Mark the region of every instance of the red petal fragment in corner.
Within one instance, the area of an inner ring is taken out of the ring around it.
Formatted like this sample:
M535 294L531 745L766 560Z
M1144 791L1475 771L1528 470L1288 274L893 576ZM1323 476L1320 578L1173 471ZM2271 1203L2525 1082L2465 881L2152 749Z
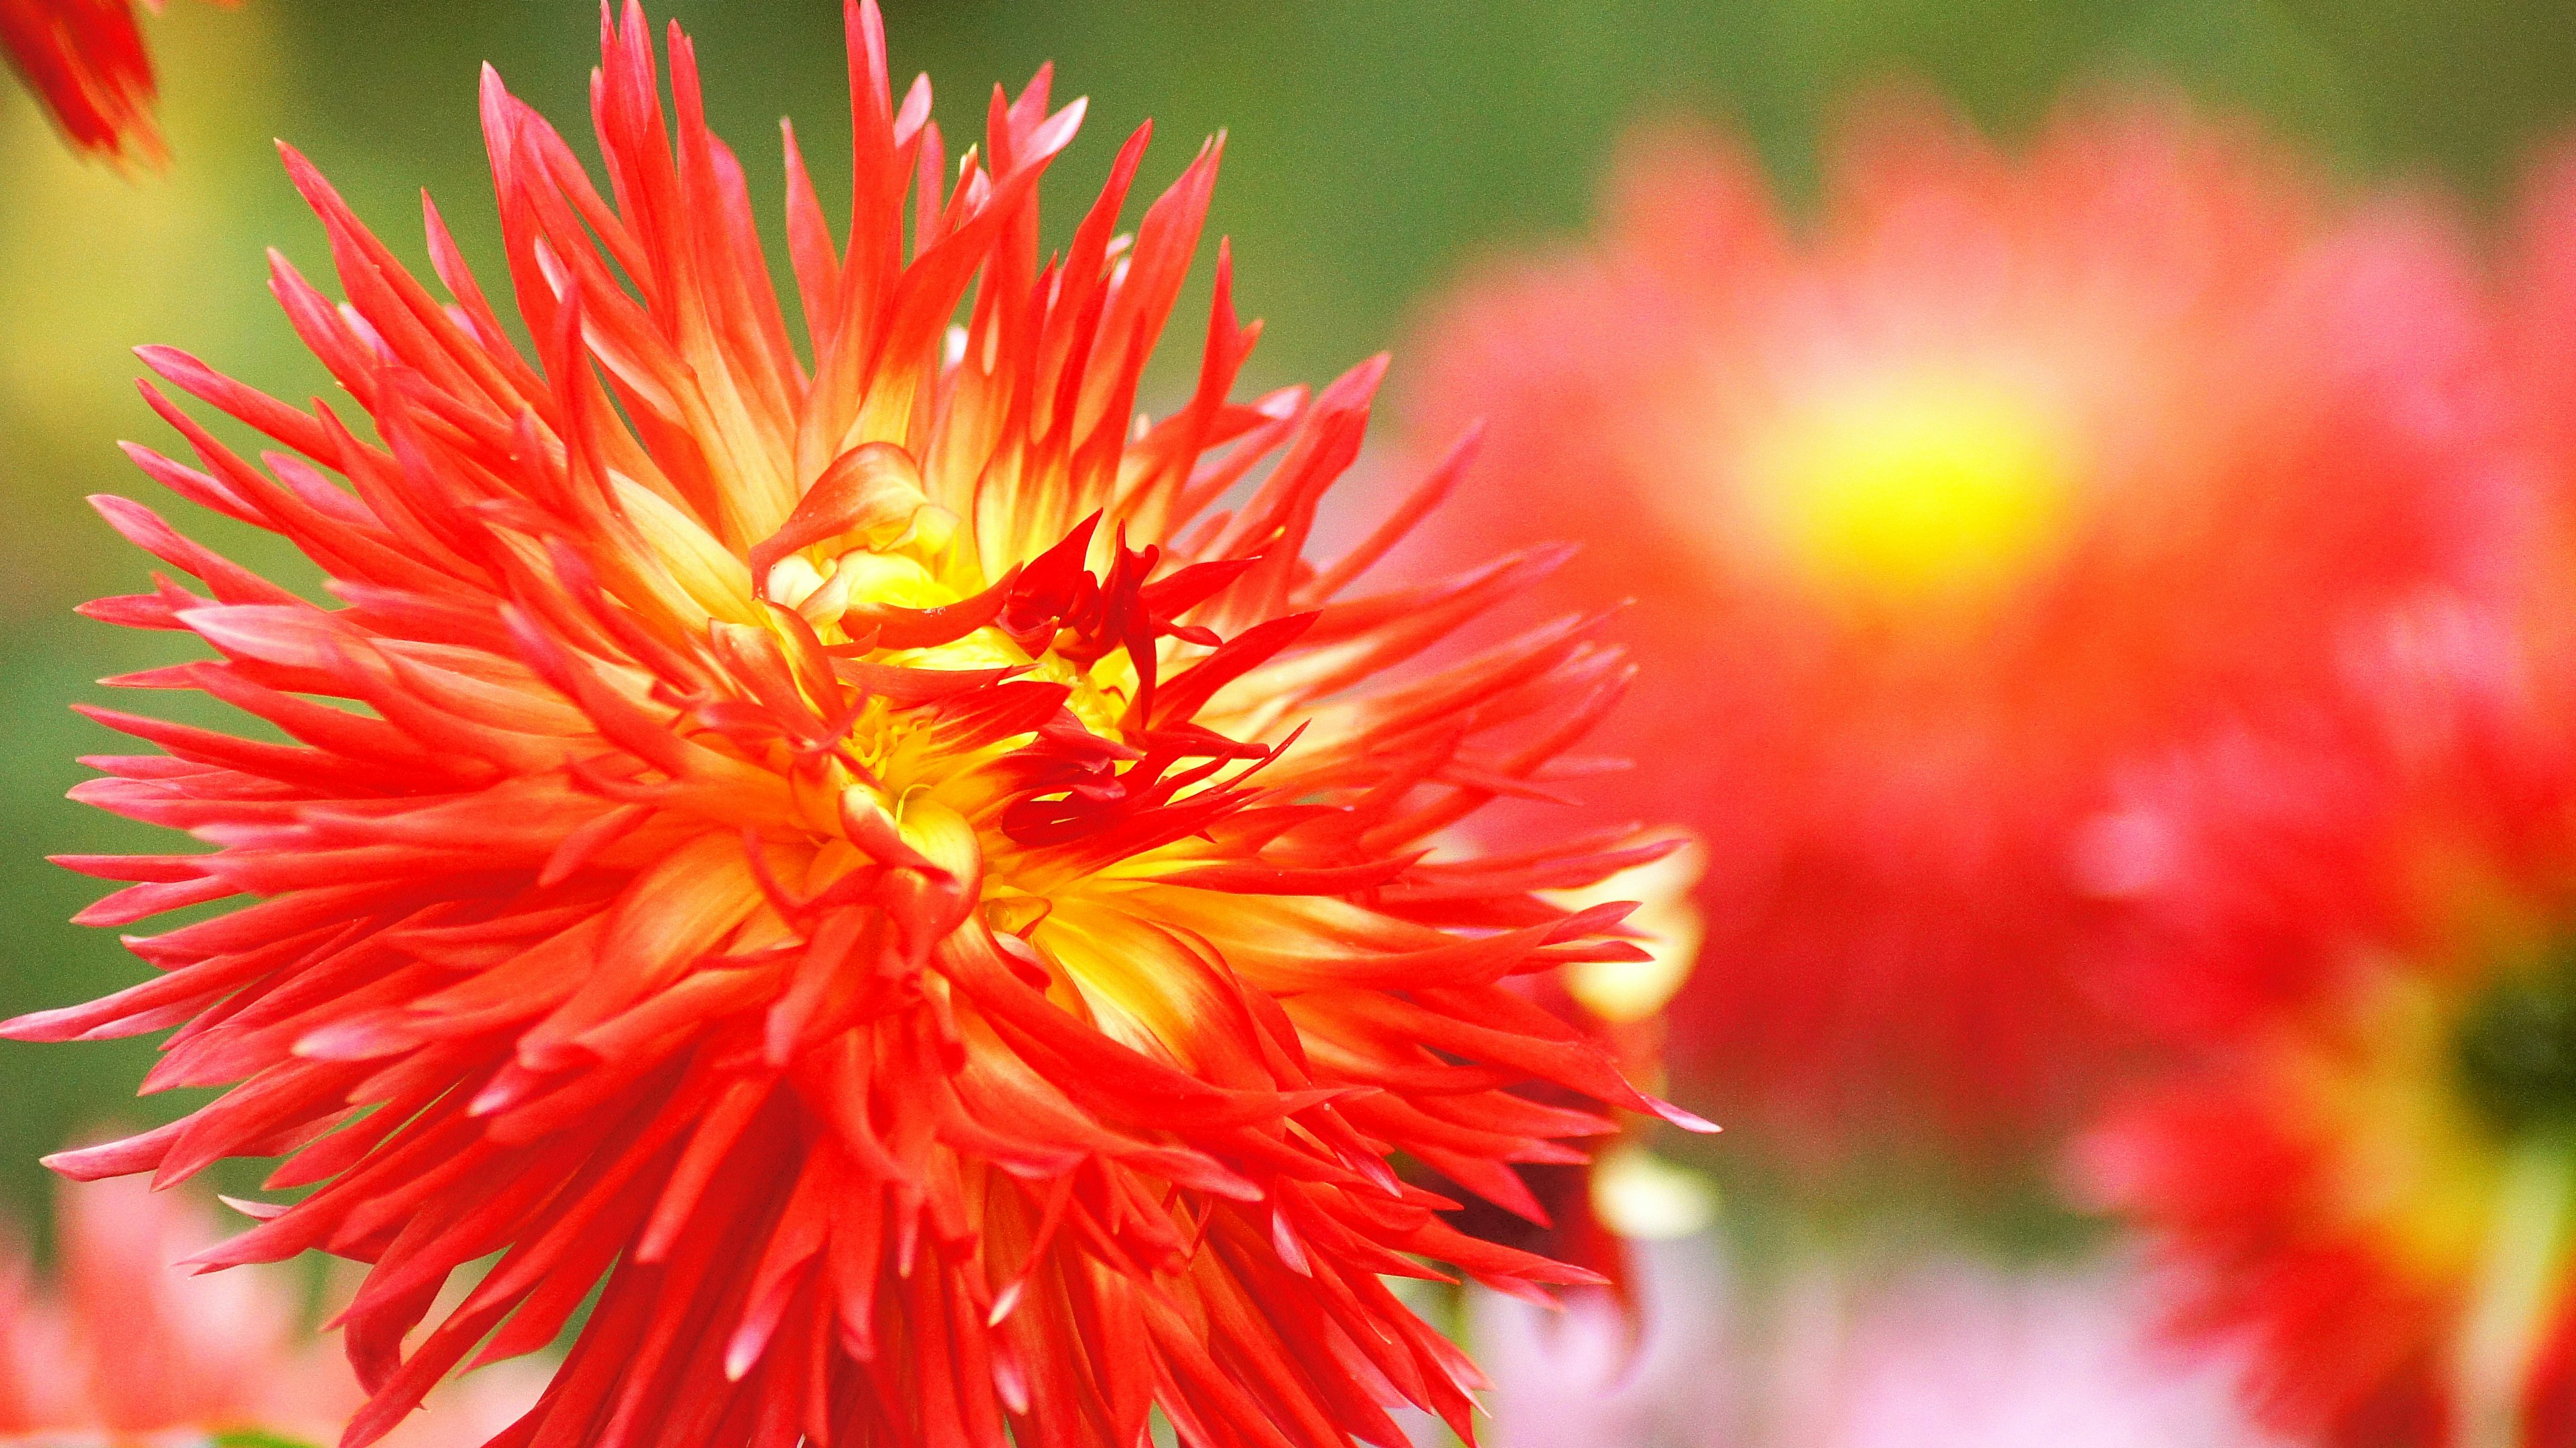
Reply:
M153 69L138 27L132 0L7 0L0 4L0 50L25 79L67 141L78 150L115 160L159 164L167 158L151 112L157 94Z

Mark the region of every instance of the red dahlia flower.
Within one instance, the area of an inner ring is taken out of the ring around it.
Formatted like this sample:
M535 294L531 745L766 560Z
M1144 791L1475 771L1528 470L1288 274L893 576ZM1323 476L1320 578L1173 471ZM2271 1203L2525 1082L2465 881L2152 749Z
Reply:
M1601 237L1585 250L1488 268L1430 320L1412 418L1427 437L1486 416L1485 483L1443 535L1470 554L1562 533L1589 545L1543 596L1587 609L1630 596L1644 708L1613 722L1614 745L1653 766L1592 790L1606 817L1676 810L1710 842L1705 963L1674 1008L1675 1071L1716 1082L1719 1102L1799 1148L1930 1118L1962 1141L2006 1143L2065 1114L2129 1036L2087 983L2082 961L2101 895L2121 890L2118 845L2091 830L2114 764L2301 694L2354 620L2421 592L2480 579L2509 510L2495 474L2493 368L2476 298L2445 229L2403 208L2331 209L2250 138L2149 104L2090 105L2068 110L2023 158L2008 158L1921 109L1876 110L1828 160L1824 213L1812 232L1789 229L1747 160L1721 144L1665 136L1634 150L1618 175Z
M350 1352L374 1398L347 1441L375 1439L454 1366L542 1347L598 1292L550 1391L506 1443L1135 1445L1154 1410L1199 1445L1398 1442L1386 1404L1428 1405L1465 1432L1474 1370L1382 1284L1432 1258L1519 1291L1588 1274L1464 1237L1388 1164L1399 1151L1498 1201L1519 1202L1510 1162L1566 1160L1608 1120L1517 1093L1534 1083L1645 1111L1606 1053L1512 992L1506 976L1633 954L1614 906L1569 911L1538 897L1637 865L1663 847L1551 833L1487 858L1434 856L1429 842L1497 796L1532 792L1623 687L1624 667L1580 619L1547 626L1403 684L1377 678L1527 584L1544 559L1508 556L1443 583L1354 598L1347 589L1449 485L1444 469L1374 537L1326 567L1299 558L1322 492L1356 455L1379 361L1322 389L1227 400L1257 329L1236 323L1223 247L1198 385L1160 422L1133 413L1140 368L1182 285L1217 168L1211 145L1125 237L1116 222L1147 137L1133 136L1063 255L1040 261L1036 185L1082 113L1049 108L1047 75L989 107L987 141L952 165L921 81L896 103L874 7L851 6L854 216L836 240L789 139L787 236L811 359L790 341L734 155L705 128L694 52L674 28L667 115L640 11L605 30L594 110L611 186L603 198L562 139L487 72L483 104L513 293L539 356L526 359L431 209L428 250L453 301L439 303L291 151L287 166L330 233L344 304L276 263L289 317L373 424L369 440L324 404L299 412L168 349L143 354L165 380L274 440L260 469L146 386L202 466L132 449L143 469L190 500L287 538L321 566L343 607L317 607L215 555L130 501L100 501L125 535L201 582L91 604L103 620L197 633L222 655L121 681L206 691L278 726L287 744L95 711L167 753L105 759L79 798L210 841L215 852L69 862L132 884L86 913L101 925L242 895L254 903L133 944L159 974L105 1001L16 1021L16 1037L68 1040L181 1026L146 1086L240 1084L173 1126L54 1160L68 1174L186 1177L225 1155L285 1155L271 1186L310 1190L204 1261L249 1263L318 1247L374 1266L346 1314ZM450 1273L489 1256L479 1284L406 1351Z
M2187 1288L2183 1330L2250 1348L2250 1397L2279 1428L2346 1448L2505 1448L2576 1441L2576 1233L2576 758L2565 665L2539 670L2494 627L2456 616L2407 629L2395 662L2359 686L2345 716L2292 737L2238 738L2141 790L2127 817L2157 863L2140 894L2166 932L2155 952L2168 979L2206 1004L2212 1062L2118 1102L2078 1153L2083 1186L2145 1229Z
M120 160L160 161L163 146L151 113L156 89L152 65L140 34L133 0L0 0L0 47L75 148Z

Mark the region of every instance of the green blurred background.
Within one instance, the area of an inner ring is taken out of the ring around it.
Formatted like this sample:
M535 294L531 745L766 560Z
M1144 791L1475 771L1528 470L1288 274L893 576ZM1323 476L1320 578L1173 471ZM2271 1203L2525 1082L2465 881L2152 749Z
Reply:
M1817 131L1842 97L1878 78L1918 77L2005 135L2027 128L2067 84L2104 77L2159 77L2207 103L2257 114L2355 184L2393 177L2449 188L2483 209L2505 204L2524 158L2576 122L2576 8L2561 0L2428 6L2419 0L2159 0L2137 5L2085 0L1719 0L1698 4L1312 0L1239 6L1210 0L1055 0L1047 5L888 0L897 73L931 72L952 139L978 132L986 89L1056 59L1060 94L1095 96L1088 137L1059 168L1051 193L1061 226L1105 170L1118 137L1150 113L1162 138L1146 182L1168 180L1208 131L1232 134L1214 225L1236 238L1242 305L1271 322L1253 383L1322 377L1399 338L1408 307L1476 252L1560 235L1582 223L1597 173L1623 123L1689 111L1743 128L1796 194L1811 176ZM106 697L95 677L171 659L178 645L73 618L78 601L146 586L148 560L123 546L80 501L101 489L148 494L112 443L164 437L132 392L132 344L171 342L290 399L326 388L267 297L262 248L273 245L318 276L328 253L274 161L271 136L296 143L418 264L418 189L427 186L489 279L499 272L475 110L476 65L487 58L582 144L597 14L578 0L349 4L342 0L247 0L225 11L182 0L151 25L176 163L168 174L131 181L69 157L15 86L0 86L0 500L8 510L0 574L1 1015L83 999L130 982L142 968L105 933L64 923L99 887L43 863L44 854L142 845L150 835L62 800L83 773L73 756L118 747L66 706ZM778 117L795 115L827 197L839 194L845 126L839 6L831 0L700 0L660 6L696 33L714 121L750 166L756 199L775 216ZM32 1225L45 1185L34 1158L84 1128L161 1119L184 1101L128 1102L149 1043L0 1049L0 1207ZM291 582L310 572L215 519L200 535Z

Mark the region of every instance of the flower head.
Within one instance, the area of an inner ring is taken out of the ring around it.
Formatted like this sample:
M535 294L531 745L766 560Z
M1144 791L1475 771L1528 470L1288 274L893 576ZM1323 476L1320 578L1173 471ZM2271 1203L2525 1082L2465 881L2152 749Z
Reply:
M261 1268L211 1276L188 1275L178 1263L218 1242L211 1211L191 1193L154 1194L136 1180L64 1186L59 1196L57 1283L42 1285L14 1251L0 1265L0 1440L120 1448L130 1444L202 1442L208 1432L263 1430L323 1439L336 1433L364 1396L326 1345L297 1331L304 1286L285 1268ZM404 1426L394 1448L479 1443L535 1395L526 1391L508 1412L497 1411L522 1384L496 1385L497 1393L455 1394Z
M1921 106L1881 105L1829 156L1822 218L1795 230L1737 151L1695 136L1649 136L1619 170L1600 238L1569 254L1488 268L1428 321L1412 414L1427 438L1483 415L1483 493L1464 499L1444 535L1470 553L1561 533L1588 545L1545 596L1587 608L1630 596L1642 694L1655 702L1612 721L1615 750L1653 765L1590 791L1607 818L1675 810L1709 840L1705 964L1675 1007L1676 1071L1715 1082L1725 1114L1803 1151L1869 1131L1995 1143L2059 1121L2126 1041L2081 966L2100 898L2122 890L2121 856L2090 838L2115 764L2301 695L2354 621L2422 591L2482 583L2513 514L2493 463L2497 384L2479 301L2445 229L2411 207L2333 208L2249 137L2148 102L2076 104L2023 156L2006 157Z
M133 0L0 0L0 50L37 96L69 142L80 150L119 160L159 161L163 146L151 112L157 90L151 61L141 38Z
M2415 620L2350 690L2344 711L2295 734L2244 735L2182 762L2136 793L2130 814L2159 839L2160 881L2142 896L2161 992L2190 1004L2179 1020L2212 1048L2208 1063L2123 1097L2083 1142L2076 1163L2084 1190L2141 1227L2189 1288L2176 1322L2187 1336L2244 1345L2249 1399L2283 1430L2341 1445L2556 1443L2576 1428L2576 1274L2576 948L2576 737L2566 730L2568 673L2488 619Z
M1140 368L1183 284L1218 163L1214 144L1121 236L1141 130L1061 255L1040 258L1037 184L1082 114L1050 105L1048 75L990 105L985 142L952 161L922 81L897 100L874 6L850 6L853 215L836 235L788 137L787 244L809 355L778 307L739 164L705 126L693 49L673 28L667 108L641 12L604 24L594 109L610 186L601 196L562 139L487 72L482 107L526 357L431 208L428 251L451 299L434 298L291 151L288 168L330 235L343 304L276 263L285 310L372 427L279 403L175 351L146 349L161 377L273 441L257 467L147 385L199 466L132 449L143 469L190 500L285 537L323 568L339 606L318 607L212 553L130 501L100 500L125 535L197 580L90 605L104 620L195 633L222 655L121 681L202 690L275 724L286 744L95 710L166 753L107 758L80 798L214 843L214 852L67 862L131 884L87 913L100 925L247 895L231 912L132 943L157 975L114 998L14 1022L22 1039L179 1030L147 1086L239 1084L171 1127L54 1160L69 1174L185 1177L224 1156L284 1154L271 1186L311 1189L205 1261L246 1263L318 1248L373 1264L346 1316L350 1353L374 1397L348 1441L371 1441L455 1365L543 1347L597 1294L550 1391L510 1442L1135 1444L1156 1410L1196 1444L1391 1442L1390 1403L1428 1405L1464 1429L1473 1369L1382 1284L1435 1258L1496 1284L1586 1281L1588 1274L1463 1236L1388 1164L1399 1151L1471 1192L1516 1201L1510 1162L1567 1160L1607 1119L1516 1093L1527 1082L1649 1111L1605 1052L1511 991L1509 975L1632 955L1614 905L1569 911L1535 892L1586 885L1664 849L1555 834L1485 858L1434 853L1431 841L1497 796L1532 792L1621 689L1625 670L1581 619L1543 627L1399 684L1376 679L1530 582L1550 555L1507 556L1443 583L1353 598L1347 588L1450 484L1444 470L1380 532L1328 566L1299 558L1322 492L1353 459L1382 364L1243 404L1229 395L1256 331L1236 322L1223 247L1197 386L1159 421L1135 413ZM407 1349L451 1272L490 1256L489 1273Z

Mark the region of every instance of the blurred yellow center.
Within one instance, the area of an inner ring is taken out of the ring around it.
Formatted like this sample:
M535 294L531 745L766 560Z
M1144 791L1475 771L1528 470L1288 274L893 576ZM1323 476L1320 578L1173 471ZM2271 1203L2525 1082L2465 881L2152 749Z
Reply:
M2075 464L2061 426L2028 396L1983 380L1947 376L1920 376L1836 393L1792 415L1754 458L1750 505L1792 567L1831 596L1901 603L1991 595L2026 574L2057 542L2070 504Z
M2409 1287L2449 1306L2443 1342L2451 1401L2451 1443L2527 1443L2521 1420L2535 1357L2554 1335L2576 1286L2576 945L2548 910L2517 900L2469 862L2435 851L2425 869L2443 888L2449 969L2404 965L2344 985L2331 1028L2284 1040L2272 1060L2282 1102L2307 1115L2323 1153L2322 1227L2357 1234Z
M2368 1230L2402 1271L2423 1282L2458 1282L2469 1273L2488 1231L2505 1155L2456 1084L2452 1050L2458 1003L2430 982L2410 975L2393 974L2357 991L2350 1018L2334 1040L2295 1047L2275 1061L2288 1088L2283 1099L2311 1112L2332 1149L2324 1204L2330 1220Z

